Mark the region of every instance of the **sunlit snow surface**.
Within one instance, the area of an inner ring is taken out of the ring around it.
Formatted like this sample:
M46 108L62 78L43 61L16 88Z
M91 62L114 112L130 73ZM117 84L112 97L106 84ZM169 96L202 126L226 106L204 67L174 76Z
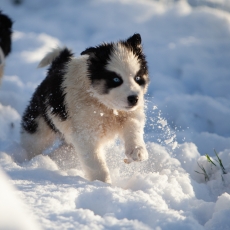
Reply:
M15 229L154 229L168 229L172 230L187 229L230 229L230 81L230 4L228 0L216 0L158 1L150 0L90 1L24 0L21 5L15 6L8 0L1 0L1 10L14 20L14 30L12 52L6 60L5 76L2 81L0 92L0 230ZM34 90L46 75L46 69L37 69L38 62L50 49L59 45L67 45L77 56L87 47L97 45L102 42L116 41L128 37L138 31L142 36L144 50L148 60L151 82L146 99L147 123L145 129L145 138L150 157L147 162L140 163L124 164L124 148L119 142L111 144L105 149L106 157L114 184L108 185L99 181L90 182L84 179L84 174L76 157L68 150L57 155L40 155L28 162L24 162L25 153L19 143L21 116ZM227 173L223 174L216 159L213 149L218 152ZM207 161L205 153L213 157L214 165ZM202 166L208 176L208 180L203 176Z

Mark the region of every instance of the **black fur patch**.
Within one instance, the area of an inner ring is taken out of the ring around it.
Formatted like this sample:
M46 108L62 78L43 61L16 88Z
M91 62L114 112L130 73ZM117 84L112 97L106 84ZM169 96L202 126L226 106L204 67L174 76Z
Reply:
M105 67L108 63L110 59L110 56L113 51L113 49L114 43L105 43L101 45L100 46L87 48L86 50L81 53L81 55L88 54L89 56L88 63L88 67L89 77L92 83L92 85L97 85L97 83L103 80L104 84L105 82L104 91L100 93L105 94L109 92L109 89L117 87L123 83L123 79L114 72L106 70ZM118 78L120 81L118 82L114 81L114 78Z
M1 10L0 12L0 46L2 49L5 56L7 56L11 51L11 36L12 32L11 27L12 29L12 24L13 24L10 18L7 16L1 13Z
M121 75L120 77L114 72L106 70L106 66L110 60L110 56L113 51L114 43L104 43L103 45L88 48L80 54L82 55L86 54L89 55L88 64L88 74L93 86L96 85L101 81L105 82L104 89L104 94L108 93L111 88L117 87L123 83ZM140 63L141 67L140 71L135 75L141 78L140 81L136 81L139 85L143 86L147 84L149 80L143 77L144 75L148 76L148 69L147 62L143 53L141 45L141 37L138 33L129 38L125 41L120 41L121 44L136 55ZM113 81L117 77L122 80L119 82Z
M63 78L66 73L66 67L68 63L73 55L70 50L64 49L56 59L52 63L48 71L47 76L43 81L38 87L33 95L29 105L25 111L22 120L22 127L31 134L37 131L38 125L35 119L40 116L43 117L47 124L55 132L59 131L55 127L51 120L48 118L47 114L48 110L52 114L58 116L62 122L67 119L68 115L66 108L64 98L65 100L65 94L62 87Z
M138 84L141 86L144 86L149 83L149 79L144 78L144 75L146 75L146 73L145 69L141 68L138 72L134 78L134 79L137 83ZM138 77L141 79L136 78Z
M89 77L92 82L93 85L95 83L93 82L103 79L104 81L107 77L108 72L106 71L105 73L105 67L110 59L110 55L113 49L113 44L107 44L105 43L101 45L94 48L94 47L87 48L86 50L81 53L81 55L87 54L89 55L88 64Z
M125 41L121 41L121 42L125 47L133 52L138 58L139 62L141 66L140 70L137 74L136 76L140 76L141 77L144 75L148 76L148 67L145 55L144 55L141 44L141 38L140 34L135 34L129 38ZM142 84L147 84L146 80L148 81L150 80L148 79L145 80L143 77L143 81Z

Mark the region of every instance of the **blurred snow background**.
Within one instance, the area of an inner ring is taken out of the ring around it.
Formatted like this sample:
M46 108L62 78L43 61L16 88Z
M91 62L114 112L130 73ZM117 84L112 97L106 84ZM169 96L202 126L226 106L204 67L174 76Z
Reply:
M10 223L17 220L17 214L8 210L15 210L15 205L10 201L14 198L19 200L16 207L31 215L22 215L21 229L26 229L23 223L28 221L40 228L47 229L199 229L230 229L230 111L230 2L226 0L158 0L123 0L117 1L109 0L86 1L62 0L24 0L20 5L15 5L10 0L1 0L1 11L14 19L12 52L6 61L5 75L0 87L0 166L11 179L6 179L2 171L0 176L2 185L7 191L0 196L0 213L5 212L12 221L4 221L0 218L0 229L10 229ZM149 65L151 82L146 99L147 124L145 130L145 136L150 156L149 161L138 164L124 165L123 160L123 146L116 144L107 148L107 159L113 179L113 185L109 186L99 181L91 182L86 181L77 159L71 153L54 156L37 156L29 162L23 162L24 152L19 143L19 130L21 116L34 90L46 75L46 69L37 69L38 62L50 49L59 45L65 45L72 49L76 56L87 47L96 45L104 41L108 42L127 38L136 32L140 33ZM228 174L223 174L217 162L215 166L206 160L206 152L216 160L213 149L217 150ZM203 174L199 174L194 171L203 172L198 164L204 168L209 178L208 182ZM18 190L13 189L7 183L13 184ZM29 207L24 209L23 202ZM34 220L35 215L38 221Z

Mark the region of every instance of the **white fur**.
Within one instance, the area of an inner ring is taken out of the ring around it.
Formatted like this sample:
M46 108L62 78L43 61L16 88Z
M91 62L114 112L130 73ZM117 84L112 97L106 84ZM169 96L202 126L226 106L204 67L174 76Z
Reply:
M89 180L100 180L111 184L109 170L104 159L103 148L104 145L118 136L123 139L125 145L126 163L134 161L142 161L147 159L148 155L143 138L143 130L145 122L144 105L144 93L146 89L140 86L134 81L133 77L139 69L140 65L136 57L122 46L117 45L114 53L112 54L111 59L106 68L115 72L122 76L124 83L120 86L111 90L108 94L101 95L98 90L92 87L90 80L87 76L87 63L88 55L84 55L78 58L73 58L68 65L67 72L64 78L63 86L66 94L65 101L68 113L68 119L65 121L61 121L55 116L50 113L48 115L57 129L61 132L68 146L73 146L78 155L84 169ZM36 134L28 134L26 131L22 136L22 145L28 152L30 158L40 153L51 144L55 137L53 132L49 130L41 117L38 121L41 128ZM60 52L60 47L45 56L39 66L44 66L50 63ZM135 94L139 96L138 104L133 108L128 108L127 96Z
M38 68L41 68L46 66L50 64L60 53L63 48L57 47L47 54L46 55L40 62L38 66Z

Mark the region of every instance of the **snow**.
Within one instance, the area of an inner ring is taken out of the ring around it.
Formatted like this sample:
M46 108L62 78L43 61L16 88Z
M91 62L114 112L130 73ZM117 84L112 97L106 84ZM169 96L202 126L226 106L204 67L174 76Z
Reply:
M1 213L0 218L0 229L16 229L21 230L30 229L39 230L41 229L36 222L31 211L22 202L15 194L15 191L13 187L9 182L9 178L4 174L2 170L0 170L0 179L1 177L0 184L1 188L0 193L1 198L0 201L0 209Z
M12 1L1 0L1 9L14 20L13 49L6 61L5 73L0 88L0 229L142 229L171 230L188 229L225 230L230 229L230 102L230 64L230 4L228 0L166 0L119 0L78 1L36 0L32 1L24 0L21 5L13 6ZM141 34L149 66L151 82L146 99L147 123L145 129L145 138L150 159L142 163L124 164L124 147L118 142L109 145L106 149L106 157L113 181L112 186L99 181L90 182L84 179L84 174L77 158L69 149L52 154L53 148L48 149L44 155L37 156L28 162L24 162L25 152L19 144L21 116L34 90L46 75L46 69L37 69L38 63L48 51L57 46L68 46L77 56L87 47L99 44L104 41L114 41L127 38L137 31ZM227 172L223 174L213 149L217 151ZM209 154L216 166L207 161L205 154ZM203 169L207 175L206 180Z

